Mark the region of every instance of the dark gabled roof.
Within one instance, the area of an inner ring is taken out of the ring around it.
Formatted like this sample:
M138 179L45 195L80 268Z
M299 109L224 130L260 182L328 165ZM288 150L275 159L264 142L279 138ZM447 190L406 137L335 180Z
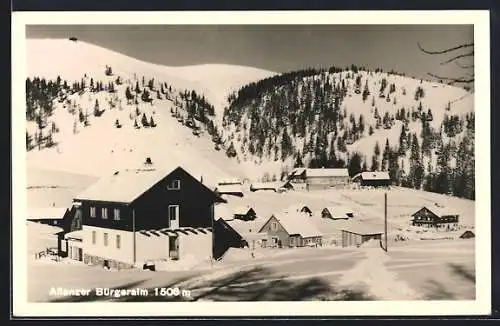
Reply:
M455 216L459 215L458 212L457 212L452 209L444 207L437 207L439 206L429 208L429 207L424 206L412 215L413 216L417 214L419 212L424 209L426 209L436 216L438 217L447 216Z
M143 169L129 170L119 171L109 176L103 177L82 192L76 196L75 200L89 200L124 203L131 203L159 182L178 169L181 169L194 179L186 170L181 167L176 167L169 170ZM200 185L208 191L214 193L201 182ZM224 200L219 197L214 194L215 200Z

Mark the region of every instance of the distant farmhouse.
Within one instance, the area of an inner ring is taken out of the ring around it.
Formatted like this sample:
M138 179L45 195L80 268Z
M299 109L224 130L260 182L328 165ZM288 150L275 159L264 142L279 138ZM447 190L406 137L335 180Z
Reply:
M359 246L366 242L370 240L381 240L383 232L379 226L365 223L358 222L350 223L342 228L342 247Z
M349 219L354 217L354 212L350 209L346 207L338 206L333 206L329 207L326 207L322 210L321 215L322 218L327 218L335 220L349 220Z
M354 182L358 182L360 186L367 187L389 187L391 184L391 180L388 172L361 172L353 177L352 180Z
M266 233L268 238L262 241L262 247L293 247L314 246L318 246L322 244L322 237L320 231L316 228L314 224L310 219L306 218L300 213L287 213L289 214L272 215L262 227L259 231L259 233Z
M460 236L459 238L462 239L466 239L475 238L475 234L472 231L468 230L466 231L461 235Z
M255 210L251 207L247 206L241 206L234 209L234 218L239 220L248 221L255 220L257 217Z
M286 187L295 187L295 185L301 185L305 184L305 188L308 190L321 189L326 189L332 187L342 187L348 185L350 181L349 175L347 169L333 168L318 168L314 169L304 168L296 168L291 171L285 184Z
M152 260L163 259L180 259L189 254L202 258L207 258L215 255L217 243L213 246L214 203L224 201L180 166L167 171L160 171L153 169L143 169L119 171L96 182L75 198L74 203L78 211L75 215L81 215L82 228L68 233L63 237L71 244L72 258L93 264L100 264L110 267L130 267L140 265Z
M453 229L458 226L459 220L459 214L452 210L441 207L435 206L430 208L424 207L419 210L412 215L412 219L411 221L413 226L420 226L430 228L444 229L449 230Z
M312 210L306 205L302 204L295 204L297 205L293 205L285 209L285 212L288 213L292 213L297 212L306 214L310 216L314 215L313 214Z

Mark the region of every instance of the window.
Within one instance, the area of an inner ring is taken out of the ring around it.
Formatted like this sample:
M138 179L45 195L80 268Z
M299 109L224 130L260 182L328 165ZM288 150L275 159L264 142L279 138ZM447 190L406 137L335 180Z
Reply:
M101 215L102 219L107 219L108 217L108 213L107 215L108 211L107 208L101 208Z
M271 230L277 230L277 223L276 222L272 222L271 225Z
M90 206L90 217L91 217L95 218L96 216L96 207Z
M114 215L113 213L114 220L119 221L120 219L120 210L119 208L115 208L114 211Z
M116 235L116 248L119 249L121 248L121 239L120 235Z
M104 246L108 246L108 233L104 233L103 242L104 242Z
M168 190L179 190L180 188L180 180L172 180L168 186L167 187Z
M92 244L94 244L95 246L96 242L96 231L92 231Z

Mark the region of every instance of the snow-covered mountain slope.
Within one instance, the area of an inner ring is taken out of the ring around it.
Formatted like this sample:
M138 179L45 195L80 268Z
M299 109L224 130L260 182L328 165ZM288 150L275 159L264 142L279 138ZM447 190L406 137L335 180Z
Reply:
M105 79L105 66L111 66L115 74L124 75L132 78L136 74L140 79L142 75L148 78L155 77L164 81L180 90L184 89L193 90L203 94L216 108L223 107L225 99L228 93L250 82L259 80L276 74L275 72L249 67L233 65L213 64L175 67L171 67L148 63L102 47L80 41L73 42L66 39L27 39L27 68L28 76L42 76L48 79L54 79L59 75L66 80L78 80L86 74L96 79Z
M253 68L218 65L183 67L167 67L143 62L91 44L58 39L31 39L27 41L28 69L28 78L36 77L54 81L58 76L71 87L73 82L85 81L85 88L76 92L64 89L59 90L61 101L56 97L50 102L53 107L51 115L40 114L41 110L39 106L34 110L47 121L41 132L44 137L51 135L54 146L47 148L35 146L28 153L28 165L33 167L54 169L99 176L124 168L140 167L148 156L156 167L161 168L175 162L185 167L197 178L201 177L209 183L215 183L217 179L231 176L245 177L237 163L228 159L222 151L215 151L210 137L204 134L197 138L191 129L184 126L171 114L172 110L182 110L182 101L179 102L179 92L193 90L209 99L210 94L219 100L228 89L235 88L256 78L260 78L272 73ZM149 88L141 83L142 76L147 80L154 78L155 90L149 90L154 101L150 103L139 99L137 104L126 99L126 88L130 88L135 96L134 87L139 83L141 90ZM91 82L115 83L114 92L92 90L89 86ZM37 138L40 131L36 119L27 122L27 137ZM155 96L163 82L174 88L160 99ZM148 121L153 117L156 127L146 129L141 123L142 114L146 116ZM97 103L101 112L98 116L92 114ZM107 65L112 68L112 76L105 73ZM88 123L87 127L82 120L84 116ZM133 128L136 121L141 128ZM116 84L118 76L123 83ZM115 127L118 121L120 128Z
M178 76L182 76L182 78L191 82L195 85L199 85L210 103L215 106L217 117L222 117L222 110L227 104L227 96L246 84L270 77L277 74L271 71L255 68L242 66L221 64L204 64L201 65L167 68L168 73Z
M421 163L426 170L429 164L435 169L437 164L438 138L453 150L449 164L452 169L456 164L456 148L467 132L467 117L474 113L474 94L462 88L378 71L364 71L356 69L333 69L329 71L314 70L294 72L261 84L244 88L233 99L224 117L223 139L232 146L244 166L260 165L254 171L262 176L265 172L279 176L283 170L291 168L295 164L298 153L306 165L314 158L319 160L319 165L326 161L333 149L336 158L347 162L354 153L360 154L367 168L371 170L375 145L379 145L380 151L377 159L380 164L387 139L392 150L397 150L400 144L400 137L404 125L406 134L415 134L419 142L419 150L423 144L422 126L424 119L432 130L432 135L425 136L430 143L430 155L424 156ZM410 146L407 146L398 158L398 167L408 175L409 169ZM444 130L445 117L458 117L457 123L458 131L450 138ZM404 118L398 117L404 108Z

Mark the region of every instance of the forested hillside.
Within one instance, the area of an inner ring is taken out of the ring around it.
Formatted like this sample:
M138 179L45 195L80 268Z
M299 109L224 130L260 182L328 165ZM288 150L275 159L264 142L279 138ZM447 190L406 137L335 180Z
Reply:
M223 136L228 156L262 166L267 178L271 176L282 177L290 168L299 166L316 167L348 167L351 176L361 171L388 171L395 184L442 193L447 193L474 199L474 117L473 94L463 89L434 82L413 79L394 72L386 73L380 70L372 71L352 66L346 69L333 67L327 70L311 69L287 73L246 85L228 96L229 104L224 111L223 124Z

